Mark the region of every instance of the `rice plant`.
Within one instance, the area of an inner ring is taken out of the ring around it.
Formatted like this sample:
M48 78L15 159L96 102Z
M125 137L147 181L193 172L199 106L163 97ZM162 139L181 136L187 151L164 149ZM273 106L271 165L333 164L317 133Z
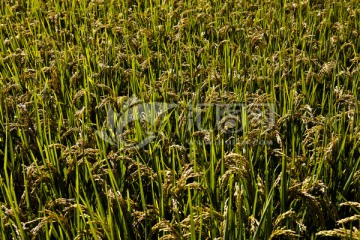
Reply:
M155 0L148 1L84 0L47 1L42 0L2 0L0 7L0 239L281 239L360 239L360 118L359 114L360 2L356 0L235 1Z

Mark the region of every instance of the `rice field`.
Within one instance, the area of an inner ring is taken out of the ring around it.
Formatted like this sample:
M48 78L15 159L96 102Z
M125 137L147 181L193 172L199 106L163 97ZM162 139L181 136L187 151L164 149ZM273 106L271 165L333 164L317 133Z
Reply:
M358 95L360 91L360 2L356 0L237 0L153 0L149 1L83 0L1 0L0 5L0 239L162 239L218 240L267 239L360 239L360 123Z

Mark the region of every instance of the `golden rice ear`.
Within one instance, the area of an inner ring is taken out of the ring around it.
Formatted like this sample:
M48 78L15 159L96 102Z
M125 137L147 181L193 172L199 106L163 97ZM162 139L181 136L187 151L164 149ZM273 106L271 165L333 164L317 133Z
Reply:
M288 218L294 218L296 215L295 210L294 212L291 208L291 210L289 210L283 213L278 216L277 217L273 225L275 229L276 228L279 227L283 220L287 219Z
M302 200L304 205L305 206L310 209L309 213L314 221L321 226L324 226L325 222L324 216L321 212L321 204L317 198L313 195L311 193L311 188L312 187L307 184L310 180L309 179L311 178L307 178L302 182L301 183L294 181L291 184L288 191L289 195L289 198L293 201L298 200Z
M156 221L157 216L159 216L159 210L158 208L151 205L146 205L147 209L144 211L133 211L131 214L134 219L134 221L132 224L134 228L135 228L144 221L146 220L147 221L153 223Z
M153 235L157 232L162 232L166 233L165 235L160 238L160 239L165 240L172 240L183 239L183 237L181 233L180 233L174 228L172 223L171 223L167 220L161 220L151 228L151 231Z
M297 234L296 233L294 230L286 229L286 227L281 227L283 228L278 228L274 230L273 231L270 236L269 239L270 240L276 238L282 237L286 237L290 239L297 239L301 237L301 235Z
M178 197L179 195L180 194L188 190L188 188L193 189L202 190L203 188L202 184L198 182L193 178L195 178L203 176L203 172L195 172L192 166L192 164L186 164L180 176L181 177L176 180L176 185L172 187L171 191L174 196ZM188 183L186 182L190 179L194 179L193 183Z
M248 217L249 224L250 228L250 231L251 235L255 235L254 234L257 230L259 226L259 221L252 215Z
M338 229L319 231L320 232L316 233L316 236L327 237L336 237L344 239L347 239L352 236L351 240L352 239L357 239L360 237L360 233L358 229L356 227L352 227L354 228L350 230L342 228L343 229Z
M106 85L101 83L97 83L96 86L96 88L100 88L108 92L109 95L110 93L110 96L114 96L115 94L113 89Z
M281 236L290 238L291 239L297 239L302 236L301 235L301 234L306 232L307 228L302 222L302 220L299 220L295 211L291 209L277 216L277 217L273 223L273 230L271 234L270 239L277 238ZM296 225L295 226L299 228L300 232L298 234L295 230L291 229L287 229L287 227L281 225L285 224L286 225L285 219L286 220L290 220L290 221L295 223Z
M74 103L80 98L84 96L87 92L87 91L86 89L82 89L75 93L74 97L73 95L73 99L72 102Z
M225 214L220 212L218 212L214 209L211 209L207 207L197 207L193 209L193 211L192 218L196 233L200 234L201 230L202 232L201 226L210 226L212 225L212 221L219 221L221 222L219 231L223 233L223 227L226 220ZM183 228L182 235L187 240L190 236L190 231L192 224L190 215L189 215L181 221L180 226ZM202 237L206 239L208 239L208 235L204 233L202 233Z
M358 208L356 209L360 210L360 202L357 202L349 201L347 202L341 203L340 206L348 206Z
M338 225L342 225L351 222L358 221L360 220L360 216L359 214L355 214L352 216L348 217L338 220L337 223ZM347 206L351 208L355 208L359 210L360 210L360 204L359 202L355 202L349 201L340 204L340 207Z
M353 216L342 219L337 221L338 224L344 224L346 223L360 220L360 215L353 215Z

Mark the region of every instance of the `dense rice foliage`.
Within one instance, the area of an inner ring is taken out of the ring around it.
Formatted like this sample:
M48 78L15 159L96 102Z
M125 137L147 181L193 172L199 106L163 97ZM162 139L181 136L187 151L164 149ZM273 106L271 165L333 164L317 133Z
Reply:
M169 0L142 1L88 0L1 0L0 8L0 239L266 239L360 239L360 120L359 116L360 4L359 0L299 0L291 1L253 0L249 1ZM110 109L121 113L124 103L133 99L147 103L155 102L174 103L177 107L150 126L138 121L126 129L127 140L135 142L146 137L141 129L148 128L159 133L145 147L137 148L120 142L114 145L104 141L98 131L103 131ZM241 132L232 135L215 129L201 130L188 125L189 108L199 104L207 104L202 111L208 118L207 126L216 124L210 105L243 103L247 106L275 106L275 124L269 127L244 115Z

